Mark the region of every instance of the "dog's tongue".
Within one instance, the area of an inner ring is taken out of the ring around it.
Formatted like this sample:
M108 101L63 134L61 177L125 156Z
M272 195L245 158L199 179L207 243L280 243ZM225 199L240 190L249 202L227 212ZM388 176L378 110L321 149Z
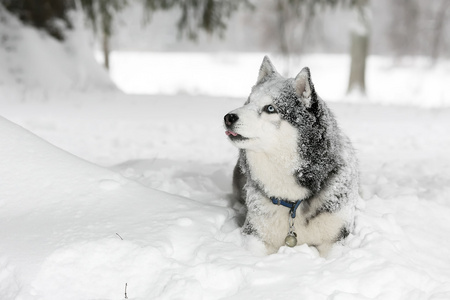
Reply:
M233 135L231 136L237 136L237 133L236 133L232 131L227 131L225 132L227 136Z

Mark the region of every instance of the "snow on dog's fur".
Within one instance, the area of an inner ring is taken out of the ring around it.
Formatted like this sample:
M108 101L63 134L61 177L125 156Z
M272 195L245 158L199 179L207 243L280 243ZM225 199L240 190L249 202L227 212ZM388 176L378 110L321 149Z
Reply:
M357 161L349 139L340 131L331 112L322 99L316 94L308 68L304 68L294 79L287 79L278 74L269 59L265 57L261 66L257 82L244 106L230 112L224 119L227 134L234 145L240 149L240 155L234 171L233 185L235 193L247 207L247 213L243 229L244 233L257 235L266 245L268 252L272 253L285 244L285 238L289 230L289 208L272 204L271 197L291 201L304 200L298 208L297 215L294 219L298 243L316 247L323 257L328 253L333 244L344 239L353 230L358 183Z

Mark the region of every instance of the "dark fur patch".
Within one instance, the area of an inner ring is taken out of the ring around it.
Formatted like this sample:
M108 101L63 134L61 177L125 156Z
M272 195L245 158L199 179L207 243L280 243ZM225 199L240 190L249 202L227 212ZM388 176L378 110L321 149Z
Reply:
M285 84L280 90L280 95L274 101L282 118L295 127L299 129L298 143L299 153L304 163L300 166L296 172L297 181L301 185L310 189L313 193L317 193L324 185L326 180L340 169L343 164L342 159L339 154L342 146L340 142L340 133L333 115L329 110L325 103L318 97L311 82L311 107L307 108L302 100L296 93L292 85L292 80L286 80Z
M252 224L247 221L246 221L243 226L242 229L242 233L247 235L251 235L258 236L258 232L257 231Z
M310 216L306 218L306 225L308 226L310 222L311 221L313 220L323 213L326 212L326 211L321 208L319 209L315 212L315 213Z
M343 226L340 231L338 235L335 240L335 242L338 242L344 240L350 233L350 232L346 226Z
M332 198L327 201L318 209L310 216L306 219L306 224L308 225L310 221L311 221L319 216L323 213L332 213L340 209L340 208L345 202L346 198L342 198L342 195L334 195L336 196Z

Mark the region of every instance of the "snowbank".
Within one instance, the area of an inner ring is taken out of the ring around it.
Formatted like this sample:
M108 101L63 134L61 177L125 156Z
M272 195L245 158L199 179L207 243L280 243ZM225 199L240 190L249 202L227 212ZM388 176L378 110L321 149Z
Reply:
M98 145L133 157L140 148L143 155L151 155L146 147L163 149L164 156L124 162L108 170L86 162L53 146L2 118L0 122L0 140L6 141L0 150L2 158L0 200L0 238L0 299L123 299L126 285L128 299L277 299L281 298L326 299L445 299L450 296L450 279L448 253L450 225L446 220L449 213L450 180L448 156L450 141L445 133L449 125L450 111L440 111L353 105L333 105L342 128L352 137L360 156L362 177L361 194L365 199L355 232L350 236L345 246L337 247L329 260L319 257L316 249L301 245L293 249L283 248L274 255L264 256L260 242L241 236L238 226L241 220L240 207L229 198L234 150L220 130L220 121L223 111L238 104L237 100L201 99L186 97L164 97L159 100L144 97L122 96L106 107L100 103L87 102L80 106L57 106L53 103L33 105L34 114L24 114L10 107L4 111L60 143L82 135L85 144L74 144L102 160ZM46 127L35 120L51 108L59 113L46 116ZM150 189L143 185L187 197L183 198ZM105 133L99 145L95 143L95 137ZM183 107L182 113L173 113L173 107ZM121 133L130 133L137 144L130 144L130 136ZM83 126L76 126L76 120L83 120ZM105 131L116 126L120 131Z
M0 35L2 42L0 49L0 93L3 99L27 101L31 99L36 100L48 100L48 93L59 91L63 93L68 90L86 91L91 90L116 90L107 73L94 59L90 45L88 33L80 14L73 13L72 18L75 25L73 30L66 31L66 40L62 43L50 37L46 33L24 25L0 6Z
M241 238L231 218L234 214L231 208L211 206L146 188L115 173L86 162L51 145L32 134L2 118L0 122L0 139L6 141L0 151L3 163L0 172L2 187L0 191L0 227L4 229L0 233L0 260L2 267L0 274L0 299L65 299L118 298L123 295L125 284L129 286L129 297L154 298L161 294L185 293L189 294L208 293L193 285L192 290L184 291L183 280L178 288L172 277L181 272L192 273L193 280L198 277L213 283L213 279L223 267L210 262L205 270L196 266L210 260L209 255L220 252L229 255L236 252L248 255L239 245ZM175 284L174 289L165 290L169 284ZM223 288L231 282L211 289ZM232 274L240 272L228 270L224 270ZM220 229L229 226L225 233ZM193 269L201 269L198 275Z

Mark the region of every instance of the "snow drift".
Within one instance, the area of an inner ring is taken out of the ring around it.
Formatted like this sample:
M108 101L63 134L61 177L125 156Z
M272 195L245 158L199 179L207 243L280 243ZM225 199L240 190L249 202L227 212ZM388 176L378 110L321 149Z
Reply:
M2 118L0 122L0 140L5 141L0 151L2 157L0 203L1 250L0 295L2 299L28 298L63 299L117 298L123 295L126 282L129 287L128 294L148 298L185 292L182 279L180 286L171 278L180 272L191 273L190 277L211 281L211 289L224 288L213 286L212 278L220 275L213 263L198 274L190 269L207 260L209 255L219 250L224 253L244 251L226 239L230 239L221 229L233 215L229 208L214 207L146 188L115 173L84 161L51 145L32 134ZM237 232L231 235L238 244L240 238ZM191 293L209 293L198 289L199 284ZM232 225L228 231L233 231L237 227ZM233 274L239 271L224 270ZM175 284L171 289L166 287Z
M362 193L366 204L358 218L357 227L344 246L336 248L329 259L320 258L315 249L300 245L292 249L284 247L275 255L265 256L259 241L241 235L239 230L240 208L216 186L204 185L212 180L229 182L216 172L231 172L232 164L204 165L189 160L189 150L182 161L179 145L172 150L178 160L130 161L113 168L129 178L82 160L49 144L38 137L4 119L0 120L1 157L0 222L0 299L120 299L125 297L125 287L129 299L264 299L293 298L316 299L447 299L450 294L447 250L450 246L447 237L450 227L446 219L450 209L446 200L448 172L438 173L441 158L449 150L444 147L432 157L427 154L442 143L441 139L430 139L418 124L426 124L435 131L448 122L448 113L425 113L408 109L395 110L360 106L338 106L334 108L338 116L354 116L340 123L347 129L360 120L373 120L349 131L358 149L362 149ZM189 100L187 111L200 109L202 100L175 98L172 104L179 105ZM219 141L223 134L210 139L217 140L208 151L223 153L229 151ZM207 124L205 120L216 114L217 105L210 105L207 115L191 121ZM145 105L155 108L154 102L134 102L136 112L152 110ZM137 182L175 193L189 195L191 199L171 195L145 187ZM159 120L133 118L135 122L144 126L125 125L146 128ZM400 140L404 145L404 154L390 151ZM173 135L160 136L164 144L180 137ZM119 105L128 105L128 100L115 103L114 111L122 111ZM388 124L399 117L401 121L393 131ZM177 125L178 119L174 117L165 130ZM190 152L202 146L202 142L192 143ZM405 137L404 128L409 128L414 135ZM81 113L95 109L94 105L82 108ZM89 118L87 125L103 121ZM378 146L380 134L384 141L383 147ZM426 161L415 166L412 161ZM74 110L69 108L67 113L73 115ZM416 183L413 189L408 182Z
M79 13L72 13L71 18L75 25L73 30L66 30L65 42L60 42L51 37L44 32L22 24L18 19L9 14L0 4L0 35L2 42L0 49L0 89L4 100L18 97L23 101L39 98L48 101L49 93L62 92L69 90L87 91L98 90L116 90L106 71L94 59L90 45L90 36L84 25L83 16Z

